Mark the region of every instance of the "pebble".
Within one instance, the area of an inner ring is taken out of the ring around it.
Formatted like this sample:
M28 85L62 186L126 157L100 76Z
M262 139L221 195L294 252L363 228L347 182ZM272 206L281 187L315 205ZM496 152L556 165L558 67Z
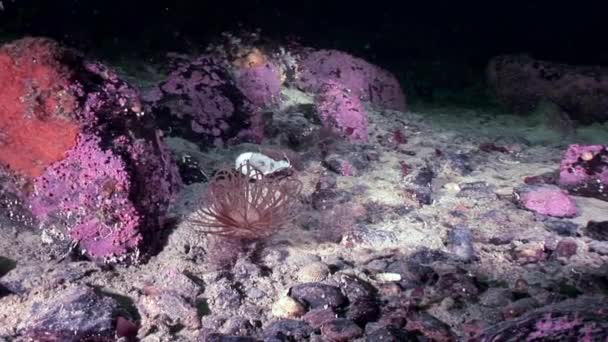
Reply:
M590 251L595 252L601 255L608 255L608 242L602 241L592 240L594 241L589 242L588 246Z
M345 341L350 341L357 338L361 337L363 335L363 331L357 324L350 320L342 318L338 318L331 321L327 322L321 326L321 334L325 337L332 341L340 342Z
M520 316L525 313L532 310L538 306L538 302L534 298L526 297L511 303L503 308L502 312L504 319L509 319L514 318Z
M288 296L282 296L272 307L272 313L275 317L282 318L297 318L303 315L306 311L303 305L294 299Z
M375 279L378 281L383 282L397 282L401 281L402 277L399 273L379 273L375 275Z
M328 265L322 262L313 262L302 267L297 274L298 280L302 282L317 282L325 279L329 273L329 269Z
M306 283L293 286L290 290L290 296L296 300L312 309L319 308L339 308L346 304L347 300L338 287L333 286L321 283Z
M577 253L578 246L575 240L571 239L562 239L564 240L559 241L555 250L556 255L559 259L560 258L568 259L573 256Z
M336 314L333 310L328 308L326 309L321 308L319 309L314 309L306 313L302 318L306 322L312 327L316 329L320 328L323 324L337 318Z
M380 314L380 307L374 299L363 299L365 298L354 301L350 304L346 313L346 318L351 320L362 326L369 322L377 320Z
M456 193L460 191L461 188L460 188L459 184L455 183L447 183L443 185L443 188L452 193Z
M522 265L530 263L536 263L545 260L547 256L545 252L545 246L544 242L530 242L518 246L513 250L513 254L516 260Z
M473 240L471 232L469 228L462 225L460 225L455 227L448 232L447 243L448 249L457 260L464 262L469 262L473 260L476 254L474 249L472 240Z
M569 221L561 220L547 220L544 224L546 228L550 231L552 231L561 236L576 236L578 229L579 225Z
M278 341L304 341L308 339L313 332L313 328L307 323L300 320L284 319L282 320L276 321L267 326L264 332L265 341L270 340L273 338L278 338Z
M513 299L512 293L509 289L501 288L495 288L491 287L493 288L488 288L488 290L481 294L479 302L483 306L493 308L500 307L504 306L510 303Z
M595 221L589 221L585 229L586 235L590 237L595 240L602 241L608 241L608 221L597 222Z

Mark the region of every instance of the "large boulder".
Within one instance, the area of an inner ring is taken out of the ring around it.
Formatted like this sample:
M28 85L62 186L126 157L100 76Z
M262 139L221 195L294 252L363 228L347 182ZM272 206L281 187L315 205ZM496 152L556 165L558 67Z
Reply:
M203 148L247 141L259 143L264 135L263 113L267 108L276 106L280 98L281 81L278 69L271 65L254 65L237 68L213 55L203 55L193 59L183 58L176 59L174 68L162 82L147 91L144 97L148 106L156 112L160 126L166 131L193 141Z
M300 59L297 66L295 85L306 91L316 93L322 93L328 82L341 84L345 88L355 97L364 102L368 102L381 108L402 111L406 111L406 99L398 80L389 72L360 58L338 50L317 50L305 49L300 55Z
M517 113L526 114L535 110L541 101L553 103L561 110L568 114L571 119L583 124L608 121L608 68L591 66L575 66L534 59L526 55L505 55L495 57L490 61L487 70L488 82L495 92L499 100L508 108Z
M72 240L88 257L105 261L136 260L143 245L150 246L162 225L170 203L180 182L172 159L159 131L154 128L151 116L143 111L138 91L124 81L112 70L97 62L89 61L76 51L63 47L53 40L42 38L24 38L0 47L0 166L12 176L12 188L39 221L48 234L61 240Z

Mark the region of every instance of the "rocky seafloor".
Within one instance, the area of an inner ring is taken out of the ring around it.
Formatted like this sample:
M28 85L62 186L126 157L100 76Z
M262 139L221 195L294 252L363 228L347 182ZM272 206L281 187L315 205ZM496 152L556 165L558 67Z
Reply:
M163 246L142 263L129 265L94 262L57 248L56 242L27 220L17 220L6 210L0 216L0 341L27 340L54 341L440 341L605 340L608 335L608 201L571 195L577 213L559 218L524 209L520 199L530 187L551 182L569 144L608 142L608 126L564 127L541 115L522 117L502 112L434 105L415 106L406 112L368 108L368 141L353 143L329 134L302 143L293 175L303 183L298 218L275 234L246 245L205 234L189 221L207 187L207 176L222 165L232 165L239 153L284 147L287 129L305 121L312 101L308 94L294 89L282 89L282 110L276 111L266 140L260 144L245 143L203 149L185 138L170 135L166 140L174 157L196 165L170 211L170 224L161 237Z

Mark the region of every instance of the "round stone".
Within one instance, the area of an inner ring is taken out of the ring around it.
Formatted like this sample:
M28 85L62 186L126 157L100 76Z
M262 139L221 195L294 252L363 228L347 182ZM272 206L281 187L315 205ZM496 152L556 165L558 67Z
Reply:
M317 282L325 279L329 273L329 267L325 263L321 262L313 262L301 268L297 275L299 281L304 282Z
M282 296L272 307L272 313L275 317L282 318L296 318L302 316L305 312L305 308L299 302L292 298L288 296Z

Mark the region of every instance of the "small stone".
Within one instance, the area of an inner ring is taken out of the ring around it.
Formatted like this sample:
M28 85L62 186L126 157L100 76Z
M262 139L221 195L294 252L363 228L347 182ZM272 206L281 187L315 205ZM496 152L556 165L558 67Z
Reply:
M577 253L577 248L578 246L575 240L571 239L564 239L558 242L555 252L557 257L560 258L568 259L573 256Z
M530 242L516 247L513 251L513 254L516 260L522 265L530 263L536 263L545 260L547 256L545 252L545 246L544 242Z
M475 251L473 247L472 236L470 229L468 227L459 225L455 227L451 230L448 233L447 243L448 249L457 260L464 262L468 262L472 261L475 257Z
M531 186L518 190L519 198L519 202L522 207L528 210L544 215L555 217L574 217L579 213L575 202L565 191L555 186L544 185L542 186Z
M376 301L370 298L362 298L350 304L346 313L346 318L351 320L362 326L369 322L376 320L380 314L380 308Z
M230 336L222 334L216 333L209 334L203 334L196 342L255 342L259 340L250 337L234 336Z
M317 282L325 279L329 273L329 267L325 263L321 262L314 262L307 265L303 266L297 274L298 280L302 282Z
M456 340L455 336L448 325L431 315L425 312L412 311L407 318L406 329L411 332L418 332L422 334L427 338L433 341L452 341Z
M561 236L576 236L578 229L579 225L569 221L559 220L549 220L544 223L546 228L550 231L552 231Z
M509 319L517 317L523 314L532 310L538 306L538 302L534 298L526 297L511 303L503 308L502 312L504 319Z
M397 282L401 281L402 277L399 273L379 273L375 275L375 279L378 281L383 282Z
M513 299L512 293L509 289L501 288L488 288L488 290L481 294L480 299L480 304L483 306L492 308L501 307L506 305L510 303Z
M312 327L307 323L300 320L284 319L271 323L264 331L264 336L267 338L279 338L280 341L288 340L303 341L307 340L313 332Z
M474 200L491 200L496 198L494 186L485 182L481 181L479 182L465 183L461 185L461 189L455 197L462 198L466 198Z
M291 297L313 309L318 308L338 308L346 304L347 300L338 287L320 283L306 283L291 287L290 294Z
M448 192L455 193L459 192L461 188L460 188L459 184L455 183L447 183L445 184L444 184L443 188L447 190Z
M348 274L343 273L336 275L339 281L339 285L343 292L351 303L360 300L368 300L373 299L377 291L372 285L365 281L355 276Z
M588 246L590 251L593 252L597 253L601 255L608 255L608 242L594 240L590 242Z
M337 318L336 314L333 310L328 308L326 309L321 308L319 309L314 309L306 313L302 318L306 322L315 329L317 329L325 323Z
M331 321L327 322L321 326L321 334L325 337L332 341L340 342L343 341L350 341L359 337L363 336L363 330L356 324L352 321L347 319L339 318Z
M377 329L370 333L366 334L366 342L375 342L379 341L386 342L395 342L415 340L417 338L408 336L406 332L401 329L392 326L388 326Z
M600 241L608 241L608 221L597 222L595 221L589 221L586 227L585 231L587 236L591 237L593 239Z
M142 296L139 301L137 306L142 318L143 325L146 329L161 326L170 326L181 325L189 329L194 330L200 328L200 319L196 308L193 303L187 300L181 295L173 291L167 289L145 288L146 295Z
M502 187L495 189L494 192L499 198L511 198L513 194L513 188L511 187Z
M272 313L275 317L282 318L297 318L301 316L305 313L305 309L301 303L292 298L288 296L282 296L272 307Z

